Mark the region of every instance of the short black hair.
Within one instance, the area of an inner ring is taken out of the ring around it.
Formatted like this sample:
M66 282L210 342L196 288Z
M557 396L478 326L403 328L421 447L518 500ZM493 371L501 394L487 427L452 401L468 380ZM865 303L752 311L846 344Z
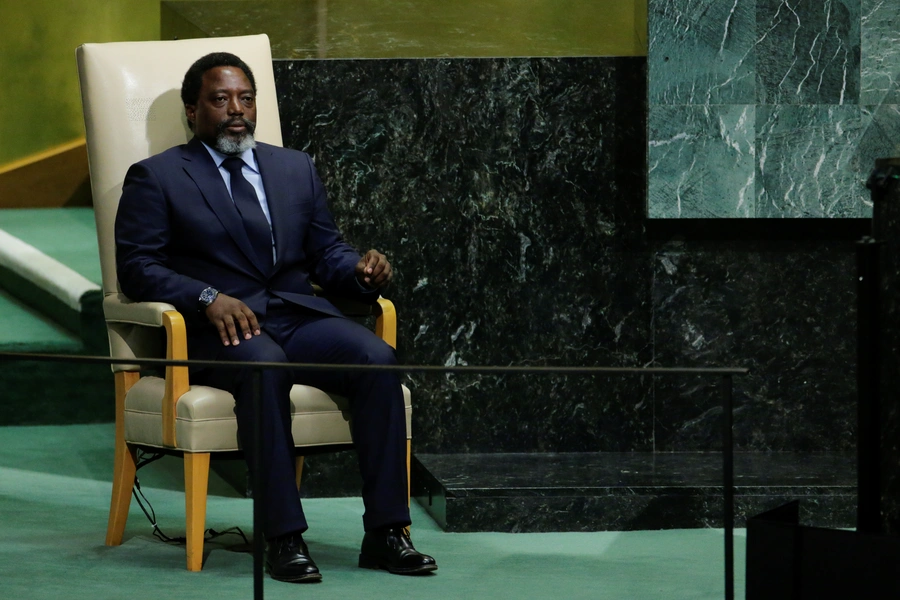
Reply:
M184 76L181 91L182 102L187 105L196 105L199 99L203 75L211 69L219 67L236 67L241 69L245 74L250 82L254 95L256 91L256 83L252 71L247 64L235 55L225 52L218 52L205 55L193 63Z

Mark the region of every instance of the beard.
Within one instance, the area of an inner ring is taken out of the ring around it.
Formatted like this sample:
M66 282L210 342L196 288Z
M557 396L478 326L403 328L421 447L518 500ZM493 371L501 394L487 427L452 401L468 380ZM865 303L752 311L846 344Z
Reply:
M254 136L255 128L255 122L249 120L241 117L219 123L217 127L218 132L214 148L223 154L230 156L237 156L249 149L255 148L256 144ZM245 125L245 131L238 135L231 134L227 131L227 127L239 123Z

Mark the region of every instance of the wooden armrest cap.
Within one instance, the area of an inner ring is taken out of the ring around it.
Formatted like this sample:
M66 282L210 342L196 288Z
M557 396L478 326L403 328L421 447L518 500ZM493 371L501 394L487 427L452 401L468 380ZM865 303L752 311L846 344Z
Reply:
M106 321L129 323L140 325L163 327L163 313L176 310L171 304L160 302L133 302L121 293L106 295L103 300L103 309Z

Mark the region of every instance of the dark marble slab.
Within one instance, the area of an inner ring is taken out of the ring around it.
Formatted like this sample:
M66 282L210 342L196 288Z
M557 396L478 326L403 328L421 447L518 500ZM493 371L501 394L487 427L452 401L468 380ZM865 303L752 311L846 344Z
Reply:
M326 185L335 217L348 240L361 247L377 247L391 257L396 279L389 294L400 314L399 353L410 364L639 365L650 362L649 262L635 247L640 234L644 132L644 62L639 59L460 59L455 60L275 61L285 144L310 152ZM447 376L409 377L416 403L413 415L417 449L431 452L649 449L651 421L648 380L538 377Z
M721 455L704 453L577 453L565 454L416 455L412 494L447 531L590 531L722 526L723 511ZM855 462L851 453L738 453L735 457L735 505L738 526L742 526L746 518L790 500L802 499L804 521L823 526L853 526L855 515Z
M881 466L880 470L881 512L883 531L893 535L900 534L900 430L900 372L897 365L898 349L900 344L900 252L900 187L895 180L889 181L886 187L873 190L874 209L873 222L873 236L882 246L879 254L881 291L879 317L879 332L875 341L880 352L879 382L874 385L880 401L879 413ZM900 160L891 158L890 163L894 165L894 169L900 169Z
M853 242L760 242L722 244L698 242L662 244L655 257L653 301L656 364L684 366L740 366L750 369L749 375L734 378L734 430L736 447L748 450L850 450L854 448L856 386L855 279L855 251ZM720 448L721 391L716 381L657 378L654 388L654 441L656 450L684 451Z

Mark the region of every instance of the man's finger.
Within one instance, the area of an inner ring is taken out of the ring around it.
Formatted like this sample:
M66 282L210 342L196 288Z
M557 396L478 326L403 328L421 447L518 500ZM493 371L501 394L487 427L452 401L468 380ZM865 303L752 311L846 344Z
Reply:
M230 340L232 345L239 345L240 341L237 332L233 317L232 315L226 315L224 318L225 326Z
M254 335L260 335L261 333L259 325L256 317L252 310L246 307L245 308L245 313L248 323L249 328Z
M218 331L221 340L224 346L230 346L230 339L227 332L224 322L220 320L214 323Z
M239 312L234 315L234 318L237 323L237 327L239 327L241 335L245 339L251 339L252 335L247 317L243 312Z
M377 252L370 250L366 257L366 273L372 274L374 269L378 264L380 256Z

